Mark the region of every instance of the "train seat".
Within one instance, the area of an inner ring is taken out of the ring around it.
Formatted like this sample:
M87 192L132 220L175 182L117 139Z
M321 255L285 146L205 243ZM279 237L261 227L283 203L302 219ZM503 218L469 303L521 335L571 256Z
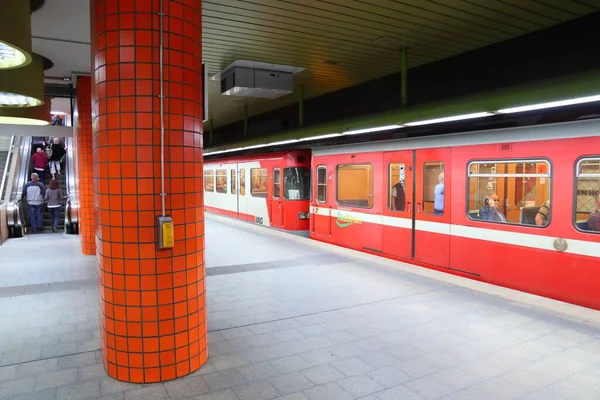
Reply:
M540 208L539 206L532 206L530 207L525 207L521 209L521 224L535 225L535 218Z

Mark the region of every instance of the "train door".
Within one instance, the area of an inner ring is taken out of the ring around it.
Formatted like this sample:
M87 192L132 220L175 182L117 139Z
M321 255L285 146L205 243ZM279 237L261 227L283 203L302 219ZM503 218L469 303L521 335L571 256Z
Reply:
M238 170L238 194L237 198L238 210L238 215L241 219L254 221L252 217L251 219L248 212L248 203L246 189L246 183L248 180L248 168L246 168L246 164L237 164Z
M271 226L278 227L283 227L284 203L281 194L281 172L279 168L274 168L272 178L272 195L270 201L270 208Z
M325 237L329 237L331 234L331 207L328 203L328 189L330 182L330 176L327 165L326 160L319 160L316 166L315 172L315 176L313 180L313 192L311 208L311 225L312 233L318 236Z
M447 148L420 150L415 151L415 203L414 256L415 260L445 268L449 266L451 207L450 208L451 180L451 149Z
M239 209L240 203L238 185L239 187L238 178L238 164L233 164L230 168L230 190L231 194L235 197L234 211L235 217L240 218L240 214Z
M414 183L413 151L408 151L397 151L384 153L384 180L386 187L383 198L387 198L383 207L383 220L382 231L383 237L382 252L400 258L411 259L413 250L414 208L414 193L413 189Z

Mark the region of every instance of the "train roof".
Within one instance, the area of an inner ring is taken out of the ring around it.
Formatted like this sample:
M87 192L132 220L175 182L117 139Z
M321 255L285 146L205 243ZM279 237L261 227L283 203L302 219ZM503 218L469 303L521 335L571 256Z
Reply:
M494 143L507 143L531 141L564 139L582 137L593 137L600 136L600 119L591 119L587 120L574 121L550 124L529 126L514 128L506 128L458 133L444 134L431 136L395 139L327 146L313 149L313 154L319 156L352 153L362 153L410 149L433 148Z

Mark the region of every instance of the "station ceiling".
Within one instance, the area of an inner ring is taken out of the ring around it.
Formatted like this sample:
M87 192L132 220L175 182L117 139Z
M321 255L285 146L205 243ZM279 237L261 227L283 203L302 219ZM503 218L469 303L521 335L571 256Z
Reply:
M211 76L236 60L246 60L303 67L305 71L295 75L295 85L303 85L306 99L398 72L401 66L401 48L408 48L408 69L412 68L559 24L600 10L600 1L596 0L286 0L203 0L203 57ZM89 0L46 0L44 6L32 15L32 31L34 51L52 60L55 66L46 71L46 82L66 83L61 79L74 73L91 73ZM244 119L244 105L250 117L299 101L295 93L274 100L243 98L220 95L219 81L209 81L209 108L214 128Z

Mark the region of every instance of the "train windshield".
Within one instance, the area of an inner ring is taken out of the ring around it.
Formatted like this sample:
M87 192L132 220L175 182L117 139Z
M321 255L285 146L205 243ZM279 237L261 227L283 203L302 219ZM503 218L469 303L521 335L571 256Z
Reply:
M303 167L294 167L292 168L285 168L283 173L284 177L284 197L288 200L308 200L310 195L310 172L309 168Z

